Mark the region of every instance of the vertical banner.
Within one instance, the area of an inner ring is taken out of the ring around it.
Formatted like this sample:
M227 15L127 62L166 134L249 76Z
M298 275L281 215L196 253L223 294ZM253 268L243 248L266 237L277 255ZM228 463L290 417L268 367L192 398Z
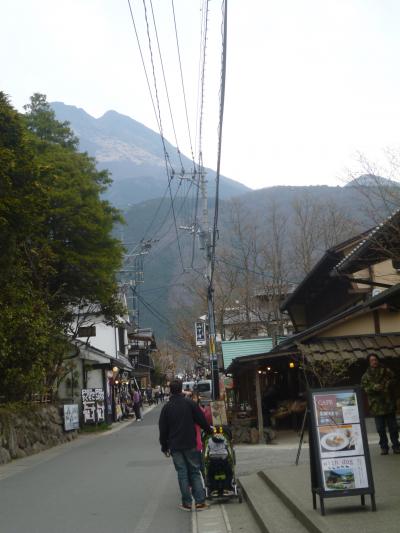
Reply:
M324 514L323 498L360 495L364 506L364 494L371 494L372 510L376 510L375 504L373 479L360 391L359 387L344 388L310 390L309 395L309 410L311 414L310 429L310 456L311 474L314 508L316 507L315 494L319 494L322 514Z
M85 424L97 424L103 422L105 419L105 399L104 390L101 388L93 388L89 389L81 389L82 406L83 420Z

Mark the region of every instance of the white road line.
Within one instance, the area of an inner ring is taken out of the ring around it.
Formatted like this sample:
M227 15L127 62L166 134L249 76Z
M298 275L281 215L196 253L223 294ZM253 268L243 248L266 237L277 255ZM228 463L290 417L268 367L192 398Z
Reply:
M222 504L221 503L221 508L222 512L226 527L227 533L232 533L232 531L229 519L224 505Z
M192 513L195 515L192 519L192 533L232 533L232 531L226 511L222 504L212 504L208 510Z
M198 533L197 515L197 513L196 512L192 512L192 533Z

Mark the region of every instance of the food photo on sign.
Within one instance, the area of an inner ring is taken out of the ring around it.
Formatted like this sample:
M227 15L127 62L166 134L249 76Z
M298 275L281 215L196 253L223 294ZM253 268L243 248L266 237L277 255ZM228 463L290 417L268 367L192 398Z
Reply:
M346 424L348 425L326 426L322 426L318 427L318 435L320 447L320 454L322 458L326 458L340 456L361 455L364 453L361 429L360 425L356 424Z

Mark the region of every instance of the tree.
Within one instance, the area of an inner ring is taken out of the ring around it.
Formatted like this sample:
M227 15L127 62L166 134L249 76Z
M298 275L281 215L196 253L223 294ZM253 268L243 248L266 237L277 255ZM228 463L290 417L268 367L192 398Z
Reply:
M45 95L39 93L35 93L30 99L30 103L24 106L26 112L24 116L25 122L29 130L33 132L38 138L48 143L58 144L63 147L76 151L80 140L75 136L70 128L70 123L66 121L62 122L57 121L55 114L47 100Z
M0 387L9 397L52 386L60 371L67 348L67 336L76 308L95 304L101 314L113 321L121 311L117 296L116 272L122 260L122 247L111 233L114 224L121 219L119 212L100 196L110 182L107 172L97 172L94 160L76 150L77 142L67 124L57 122L43 95L33 95L27 117L22 117L11 107L5 95L0 92L0 190L3 200L0 206L0 243L3 254L0 259L0 340Z

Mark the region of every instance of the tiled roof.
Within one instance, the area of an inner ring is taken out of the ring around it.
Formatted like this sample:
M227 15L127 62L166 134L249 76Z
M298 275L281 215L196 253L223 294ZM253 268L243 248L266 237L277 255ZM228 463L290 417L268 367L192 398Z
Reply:
M299 344L298 347L303 355L307 357L311 357L317 360L328 359L334 360L343 359L365 359L369 353L374 353L383 358L392 357L400 357L400 335L392 334L387 335L367 335L327 338L315 338L312 342L304 344Z

